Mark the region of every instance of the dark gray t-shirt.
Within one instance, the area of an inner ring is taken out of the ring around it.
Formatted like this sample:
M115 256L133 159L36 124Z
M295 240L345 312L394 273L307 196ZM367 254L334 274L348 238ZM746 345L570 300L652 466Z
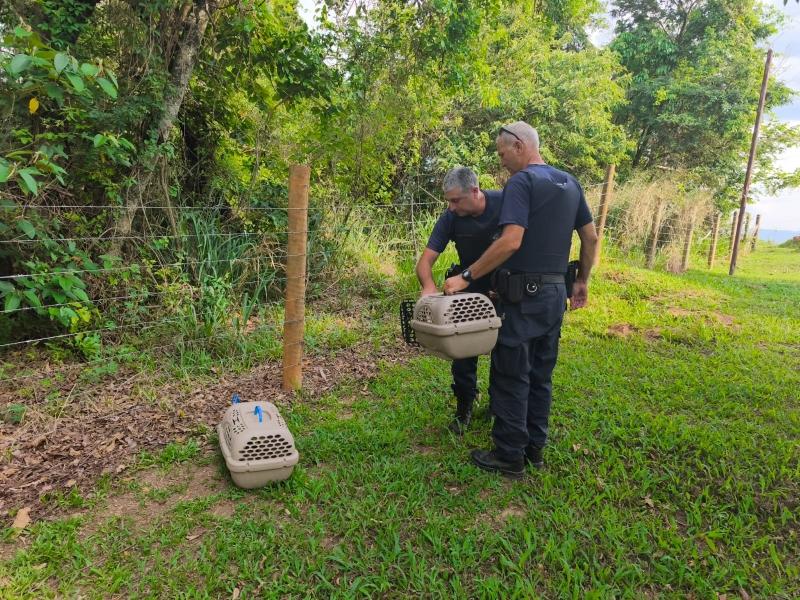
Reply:
M439 253L443 252L450 241L456 242L464 221L469 221L469 232L478 237L483 237L485 244L484 250L491 244L498 229L498 222L502 200L502 191L494 190L480 190L484 193L486 200L486 206L484 212L476 217L460 217L450 210L445 210L438 219L428 240L427 247ZM464 256L461 250L466 250L469 255L471 248L457 248L462 266L467 267L478 259L483 252L475 256Z
M483 213L476 217L460 217L449 210L445 210L438 219L428 240L427 247L438 253L443 252L450 241L455 243L461 266L465 268L476 262L496 238L499 233L498 224L502 202L502 192L495 190L482 190L486 200L486 206ZM475 288L488 288L489 276L487 275L476 282Z

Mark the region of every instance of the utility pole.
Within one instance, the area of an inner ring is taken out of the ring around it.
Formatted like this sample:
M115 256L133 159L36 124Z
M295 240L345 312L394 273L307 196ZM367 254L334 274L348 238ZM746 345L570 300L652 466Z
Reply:
M750 151L740 205L738 220L732 248L729 274L731 277L735 273L738 250L743 218L744 218L755 156L756 152L759 131L766 95L769 76L770 66L772 58L772 49L769 49L766 58L759 102L752 137Z

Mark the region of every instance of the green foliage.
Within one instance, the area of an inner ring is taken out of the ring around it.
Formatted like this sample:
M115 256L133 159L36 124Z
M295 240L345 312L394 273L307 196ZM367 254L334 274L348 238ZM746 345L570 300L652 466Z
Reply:
M27 408L24 404L16 403L11 403L4 407L2 414L2 420L7 423L13 425L19 425L23 421Z
M197 348L188 345L207 335L245 345L241 333L258 323L264 304L281 297L285 280L287 170L293 162L313 165L309 230L309 294L334 294L339 287L388 302L415 289L412 251L396 241L406 238L413 200L418 221L437 213L441 174L456 163L475 167L485 187L499 187L504 177L495 155L494 138L499 124L524 118L540 130L546 161L575 173L585 184L599 179L608 163L620 164L622 178L628 175L626 159L649 171L658 166L683 169L689 186L713 189L722 204L741 176L760 64L756 46L779 22L747 0L694 3L618 1L619 34L611 49L592 48L586 33L604 9L598 0L493 0L348 3L331 0L320 9L317 28L310 29L299 19L295 0L212 3L16 0L14 8L0 7L2 89L0 93L0 195L9 202L0 207L2 302L16 311L3 313L2 329L23 340L26 333L69 333L83 355L100 352L98 329L145 327L141 334L151 342L177 332L186 343L187 365ZM773 157L798 139L792 128L769 123L762 138L759 180L773 190L792 183L798 175L775 170ZM771 87L770 107L786 101L789 91L777 83ZM394 290L385 275L398 264L404 277ZM198 16L208 8L209 25L199 39ZM202 361L219 360L222 347L209 349ZM271 339L252 353L273 352L274 334ZM357 263L358 273L332 275ZM103 297L121 300L100 306Z
M200 447L196 439L191 439L185 442L173 442L166 445L159 453L143 452L140 458L139 463L141 467L156 466L164 468L174 464L183 463L195 457L199 453Z
M683 168L693 171L702 184L717 193L720 209L732 203L743 182L743 163L749 145L763 70L764 55L757 45L776 30L780 19L752 0L729 2L707 0L697 3L640 2L624 0L616 3L613 13L617 18L617 35L611 46L632 76L627 103L618 107L617 118L625 125L636 144L631 153L632 167ZM760 171L756 173L756 180L778 179L770 168L775 156L784 148L800 142L800 132L783 127L765 130L767 140L759 154ZM788 102L791 92L786 86L772 79L766 109Z
M0 70L5 72L7 79L0 97L0 116L4 125L0 135L0 184L4 188L14 183L26 196L37 196L51 180L66 186L67 171L62 164L67 158L66 147L73 154L83 151L90 155L85 158L105 158L109 155L92 152L88 142L95 118L93 112L108 99L116 99L117 82L114 73L99 62L82 62L65 52L59 52L45 45L38 34L17 26L11 33L4 36L0 54ZM126 162L127 157L117 155L111 159ZM127 140L121 140L129 151L134 149Z

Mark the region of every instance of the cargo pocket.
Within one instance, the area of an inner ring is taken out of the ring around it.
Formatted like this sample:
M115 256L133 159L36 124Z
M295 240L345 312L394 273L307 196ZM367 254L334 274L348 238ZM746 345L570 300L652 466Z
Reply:
M520 374L528 372L528 354L526 345L522 343L515 345L507 345L499 342L495 347L491 355L492 368L500 375L505 376L517 377Z

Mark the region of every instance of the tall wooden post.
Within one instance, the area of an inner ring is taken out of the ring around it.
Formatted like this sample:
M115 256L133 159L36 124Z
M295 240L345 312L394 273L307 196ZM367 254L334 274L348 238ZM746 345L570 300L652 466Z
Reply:
M683 273L688 269L694 230L694 214L692 214L686 232L684 245L680 270Z
M302 369L305 303L308 198L310 177L310 168L305 165L292 165L290 169L288 219L288 240L287 273L283 346L283 379L282 386L284 390L299 389L302 385Z
M753 165L755 158L759 131L767 89L770 67L772 56L772 49L769 49L767 55L765 63L760 95L752 137L750 151L740 205L736 234L733 240L733 245L729 270L729 275L732 276L735 272L739 243L739 235L741 228L743 215L746 209L746 202L748 197Z
M646 265L648 269L652 269L655 263L656 251L661 225L662 216L664 204L664 200L660 200L658 203L654 212L651 230L651 237L647 257L647 261Z
M708 256L708 267L709 269L713 268L715 260L721 222L722 213L716 213L713 224L711 244Z
M729 261L732 256L734 244L734 238L736 234L736 228L738 220L738 210L735 210L733 214L731 224L730 238L729 257Z
M613 191L615 172L615 165L609 164L607 167L606 174L602 190L599 211L599 219L597 229L598 240L594 260L594 266L598 265L600 260L603 236L606 223L609 206L613 195Z
M759 234L760 226L761 215L757 214L756 216L754 232L751 238L750 247L750 251L752 252L755 250Z

